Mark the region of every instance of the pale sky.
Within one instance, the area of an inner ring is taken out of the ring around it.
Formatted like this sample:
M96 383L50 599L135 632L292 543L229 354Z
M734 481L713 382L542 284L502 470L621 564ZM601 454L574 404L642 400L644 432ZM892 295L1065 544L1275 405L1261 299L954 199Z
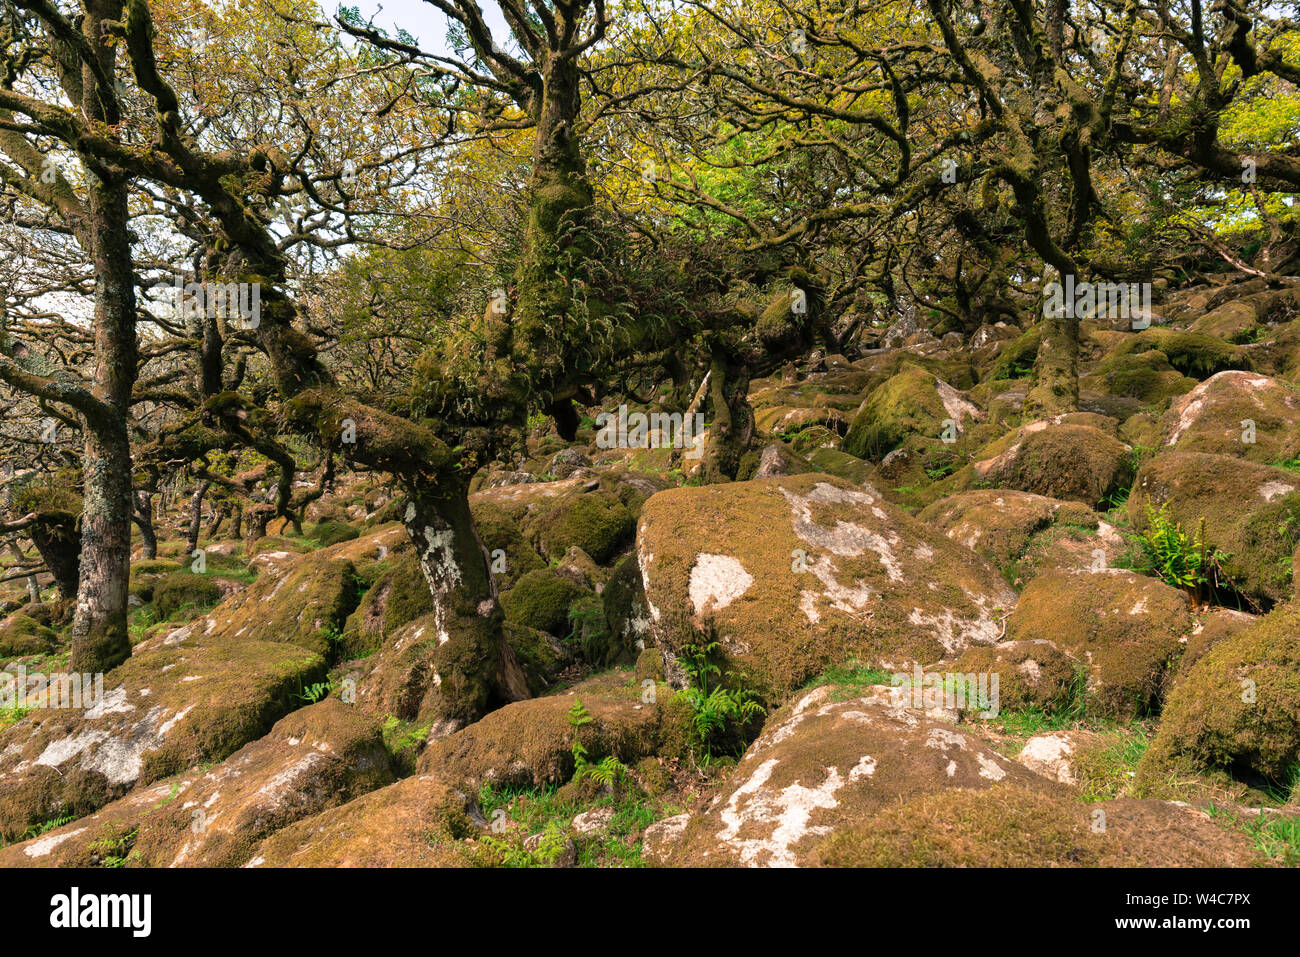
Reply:
M345 5L358 7L364 17L375 15L375 24L393 34L395 26L400 27L417 37L422 48L430 52L447 53L445 41L446 18L442 12L421 0L344 0ZM508 29L497 5L493 0L480 0L479 5L498 43L507 51L513 46ZM333 15L339 6L339 0L316 0L327 14Z

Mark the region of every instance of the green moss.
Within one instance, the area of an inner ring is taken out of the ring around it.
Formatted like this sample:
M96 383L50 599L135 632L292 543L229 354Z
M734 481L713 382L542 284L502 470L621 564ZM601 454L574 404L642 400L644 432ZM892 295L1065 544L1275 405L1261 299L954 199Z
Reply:
M469 727L431 744L420 759L420 772L436 771L475 789L487 780L499 787L524 787L562 784L574 775L573 741L577 734L592 764L610 755L629 765L649 755L684 757L689 746L689 713L667 686L656 686L655 702L643 703L641 689L628 670L616 670L592 677L562 693L508 704L489 713ZM580 699L593 720L576 729L569 717L575 698Z
M665 662L663 652L657 648L650 647L643 650L638 657L635 666L634 673L638 685L647 680L651 680L660 683L665 682Z
M179 572L184 567L178 562L159 560L145 560L131 564L129 586L130 592L144 602L152 601L156 586L163 578L175 572Z
M975 645L965 651L950 669L954 673L998 675L998 708L1004 712L1028 710L1052 713L1069 708L1078 688L1076 680L1078 665L1050 642L1016 641L993 646Z
M206 576L183 571L172 573L161 579L154 588L153 601L156 614L160 620L168 620L180 612L188 610L197 611L215 605L221 599L221 592L216 582Z
M843 829L817 847L815 858L820 865L835 867L955 867L1042 866L1049 863L1085 866L1101 862L1101 840L1089 831L1085 816L1062 792L1035 790L1019 784L1001 784L985 789L924 795L881 810L869 824Z
M630 511L617 496L602 490L559 497L542 507L529 526L541 552L552 560L562 557L571 546L580 548L599 564L605 564L630 542L635 529L635 521Z
M1184 758L1196 767L1262 775L1279 783L1296 773L1300 760L1300 604L1281 607L1263 620L1212 648L1171 692L1155 742L1141 765L1140 784L1150 786Z
M858 457L836 449L822 447L810 451L807 457L810 464L816 471L836 476L858 484L865 483L871 471L870 465Z
M25 615L13 614L0 625L0 658L42 654L52 651L57 643L57 635L51 630Z
M1229 456L1197 453L1165 452L1145 463L1139 471L1127 509L1134 531L1142 532L1147 526L1146 507L1169 503L1171 519L1191 531L1204 519L1208 544L1217 549L1226 584L1263 610L1291 597L1293 577L1292 558L1300 538L1300 491L1292 473Z
M508 621L503 624L506 639L523 671L527 680L530 692L535 695L542 693L552 686L561 666L566 660L549 637L541 631L527 626Z
M397 628L433 611L432 595L412 549L404 548L394 555L362 597L355 610L348 617L342 629L342 643L338 651L343 658L353 657L377 650L382 640L393 633Z
M1031 376L1042 337L1042 328L1041 323L1003 346L998 353L997 360L985 378L986 381L1012 380L1026 379Z
M1247 352L1239 346L1232 345L1217 337L1197 333L1158 328L1149 328L1135 335L1113 352L1115 356L1135 355L1155 349L1167 357L1170 365L1179 372L1187 376L1203 379L1226 370L1250 370L1252 366Z
M82 510L82 497L76 490L80 483L80 474L64 470L58 474L46 475L23 482L11 491L9 506L16 514L37 513L67 513L76 517Z
M502 506L490 502L477 501L470 505L476 528L484 547L488 550L493 571L500 589L505 590L510 588L524 575L531 571L545 567L545 562L526 540L518 521Z
M862 458L877 460L901 444L909 434L917 433L938 438L942 429L942 422L948 417L936 387L936 377L920 366L908 363L902 370L872 391L854 418L844 442L844 451Z
M348 524L336 521L326 521L312 527L308 536L318 542L322 548L358 538L360 534L359 530Z
M1192 631L1191 604L1184 593L1154 580L1129 573L1052 572L1029 583L1008 622L1007 636L1018 641L1050 641L1088 669L1087 709L1089 714L1126 720L1157 710L1164 689L1168 668L1182 650L1181 640Z
M1159 403L1189 391L1196 386L1196 380L1183 375L1172 367L1164 353L1153 350L1145 352L1124 352L1108 357L1095 374L1081 378L1081 385L1117 396L1134 398L1150 403Z
M346 642L342 641L346 620L359 603L362 583L351 560L320 551L298 560L278 574L263 574L248 588L227 600L213 615L212 634L274 642L290 642L333 661L340 652L346 650ZM347 549L347 544L335 548Z
M636 653L635 644L638 637L637 629L647 614L639 566L634 556L628 555L618 563L601 593L604 617L609 643L606 661L610 663L630 661Z
M267 552L305 553L311 550L310 546L300 539L293 539L280 536L264 536L255 541L248 549L247 554L250 560L260 554Z
M568 634L569 608L590 591L556 569L546 568L530 572L522 577L514 587L501 595L501 604L509 621L558 636Z
M1097 428L1086 425L1062 423L1034 431L1020 430L1018 448L1008 449L1005 456L991 463L983 474L983 479L996 487L1006 487L1057 498L1082 502L1091 507L1100 507L1131 486L1135 468L1131 450L1116 438ZM976 469L978 473L992 449L981 450Z

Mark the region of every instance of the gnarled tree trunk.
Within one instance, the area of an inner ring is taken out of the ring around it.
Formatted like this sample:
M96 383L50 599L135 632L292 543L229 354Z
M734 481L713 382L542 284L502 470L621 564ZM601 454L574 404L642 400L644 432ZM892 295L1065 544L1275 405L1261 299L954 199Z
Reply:
M88 172L91 179L86 207L91 221L92 257L95 269L95 358L94 387L103 409L85 422L84 477L81 556L77 608L73 624L70 668L76 672L95 673L109 670L130 656L127 609L132 520L132 458L127 423L131 395L137 373L136 309L126 184L107 182Z

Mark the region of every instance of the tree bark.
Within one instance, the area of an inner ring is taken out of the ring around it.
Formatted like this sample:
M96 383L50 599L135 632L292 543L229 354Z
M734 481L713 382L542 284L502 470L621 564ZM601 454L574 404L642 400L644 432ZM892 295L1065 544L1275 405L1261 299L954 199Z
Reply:
M754 417L747 399L749 373L745 365L731 362L720 346L714 352L710 372L709 406L712 414L709 436L702 465L702 479L708 484L735 480L741 459L754 436Z
M465 483L407 482L408 504L404 520L433 599L435 636L440 645L455 640L496 656L495 691L499 702L522 700L531 696L525 675L508 641L502 639L503 614L499 605L496 584L490 569L490 557L476 531L468 503L468 489ZM478 714L464 714L455 716L472 721Z
M39 515L37 520L31 527L29 533L36 548L52 577L62 599L71 599L77 595L79 585L81 550L77 527L77 516L66 512L46 512Z
M154 560L157 556L157 539L153 521L153 493L145 491L137 491L134 496L134 510L133 519L141 535L143 559L148 560Z
M76 672L93 673L106 672L129 657L131 648L127 622L127 609L132 519L132 458L127 423L131 394L137 372L136 308L126 184L106 182L90 171L87 210L92 226L92 256L95 274L95 391L105 409L84 427L82 543L77 608L73 624L70 668Z
M202 522L202 504L203 498L210 486L210 481L202 480L197 485L191 499L189 527L187 533L187 545L186 556L192 556L197 549Z

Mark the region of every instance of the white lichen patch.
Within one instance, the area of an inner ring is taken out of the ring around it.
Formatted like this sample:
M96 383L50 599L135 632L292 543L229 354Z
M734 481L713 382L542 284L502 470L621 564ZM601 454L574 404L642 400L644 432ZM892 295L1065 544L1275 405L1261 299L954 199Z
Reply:
M1050 734L1031 737L1017 757L1018 762L1030 770L1062 783L1072 785L1077 783L1069 761L1075 748L1067 737L1059 734Z
M178 712L165 721L167 710L157 705L138 722L113 731L90 729L50 742L33 763L56 768L78 758L83 770L102 772L113 785L131 785L139 778L144 753L160 748L171 729L191 711L193 706Z
M983 412L973 403L967 399L956 389L947 383L936 378L936 390L945 410L946 416L956 424L958 431L962 431L962 421L964 417L977 421L983 418Z
M1284 482L1275 480L1266 483L1258 488L1257 493L1265 502L1271 502L1274 498L1294 492L1296 487Z
M36 858L45 856L52 852L57 846L87 830L84 826L65 833L49 835L31 842L24 850L25 855L31 858Z
M825 483L819 483L805 496L800 496L781 488L781 492L791 506L794 518L794 531L800 540L816 548L828 550L834 555L844 557L857 557L869 550L876 553L890 580L900 581L904 580L903 568L894 553L901 539L895 531L889 530L883 535L855 523L838 521L830 528L817 524L812 518L812 506L816 504L847 504L870 506L876 500L869 493L840 489ZM882 512L878 517L888 517Z
M1002 632L998 623L990 617L966 618L946 609L928 615L917 607L909 613L908 620L910 624L929 631L948 653L957 654L969 647L972 643L988 644L997 642Z
M749 780L732 794L721 815L724 826L716 837L737 852L741 863L748 866L793 867L797 864L791 846L807 836L829 834L830 827L810 825L811 814L816 810L838 807L834 794L846 783L836 768L827 769L827 776L819 786L811 788L795 783L775 792L765 787L779 761L770 759L759 766ZM768 831L767 836L744 838L740 837L741 829Z
M754 580L738 559L727 555L699 554L690 573L688 593L693 612L698 615L725 608L748 591Z

